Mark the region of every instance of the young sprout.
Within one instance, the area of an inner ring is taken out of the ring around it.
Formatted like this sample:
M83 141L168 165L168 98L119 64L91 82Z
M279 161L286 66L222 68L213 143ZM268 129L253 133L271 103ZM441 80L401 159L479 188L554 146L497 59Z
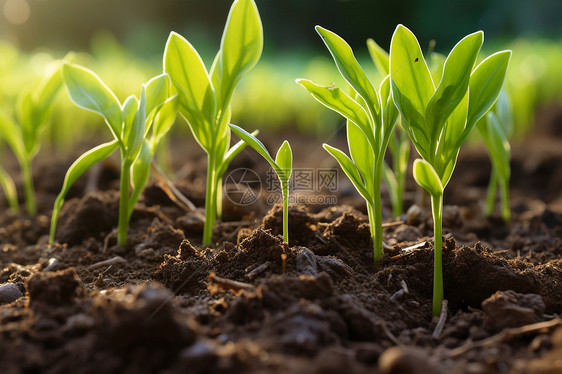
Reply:
M232 131L246 143L260 154L271 166L277 175L281 184L283 203L283 239L285 243L289 243L288 216L289 186L289 182L292 172L292 164L293 158L291 148L287 140L284 141L278 150L274 160L263 144L254 136L243 129L233 124L229 124Z
M483 60L475 69L474 66L483 41L482 31L468 35L456 44L445 61L441 79L436 88L416 37L412 32L400 24L395 31L391 41L390 58L390 73L393 99L398 109L409 136L417 151L422 158L415 160L413 168L414 178L430 195L434 222L434 271L433 314L439 315L443 298L442 261L442 222L443 192L452 175L460 148L471 132L474 126L495 103L503 84L511 54L510 50L498 52Z
M406 174L410 153L410 144L407 135L401 125L399 118L396 128L396 135L389 142L388 148L392 157L392 169L386 162L383 162L383 180L387 186L392 205L394 217L399 217L403 212L403 198L405 191ZM372 39L368 39L367 44L370 55L378 71L384 76L389 75L389 54Z
M41 146L41 136L48 121L53 103L62 85L60 70L60 62L57 62L53 71L41 81L37 87L30 88L22 91L17 100L15 115L15 121L0 113L0 133L13 151L20 165L24 189L26 210L31 215L35 215L37 211L35 193L32 174L32 164ZM0 172L0 180L10 206L14 211L18 212L17 196L11 180L6 172Z
M510 223L511 215L509 204L509 189L511 149L508 140L512 132L512 111L511 104L504 89L502 90L496 103L494 108L484 117L479 120L476 126L480 134L489 153L492 164L492 170L486 200L485 212L489 215L493 214L495 209L496 193L499 186L501 202L501 216L506 223Z
M53 243L59 214L68 191L78 177L95 164L111 155L118 147L121 152L121 169L118 229L118 244L127 247L127 232L131 214L140 194L146 183L151 158L158 142L171 125L175 114L174 97L170 98L170 81L167 74L161 74L142 85L140 100L132 94L121 104L115 95L94 72L77 65L66 63L63 67L63 78L71 100L79 107L99 114L103 117L113 136L113 140L98 146L85 153L74 162L66 173L62 189L55 201L50 230L50 242Z
M317 25L317 30L332 55L340 73L351 86L353 93L351 97L339 88L322 86L301 78L297 82L310 92L314 98L327 107L347 118L347 137L349 150L351 158L340 150L325 144L324 148L335 158L360 194L366 201L374 253L374 260L377 265L383 255L382 221L382 212L380 191L383 169L384 155L397 120L398 113L390 95L390 84L388 75L382 82L378 92L368 78L356 59L350 46L339 36Z
M180 112L187 122L196 140L208 155L208 162L203 240L203 245L211 244L213 227L222 201L221 180L230 162L242 149L245 143L241 142L230 148L230 129L227 125L231 115L230 103L235 87L243 76L255 66L261 55L263 43L262 25L257 8L253 0L235 0L231 7L222 38L221 45L209 73L195 48L179 34L172 32L167 42L164 55L164 69L169 75L178 94Z

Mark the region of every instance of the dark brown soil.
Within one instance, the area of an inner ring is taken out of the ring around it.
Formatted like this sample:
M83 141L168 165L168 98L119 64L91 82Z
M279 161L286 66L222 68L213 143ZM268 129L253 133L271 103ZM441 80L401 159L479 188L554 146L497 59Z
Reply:
M289 213L289 246L281 240L281 206L269 206L263 196L250 207L238 207L225 201L224 222L216 227L213 246L200 247L202 228L198 213L185 212L173 203L158 184L150 184L132 217L127 250L115 245L118 196L115 164L104 164L94 190L87 192L92 180L80 179L62 211L55 246L47 245L50 209L68 162L37 173L41 214L33 218L5 213L0 216L0 373L500 373L562 373L562 169L562 150L557 127L545 127L533 141L514 148L512 191L513 222L508 226L496 217L484 217L481 212L490 165L481 148L465 149L445 198L443 268L447 311L441 324L431 314L433 259L432 221L425 207L393 221L385 194L385 220L384 239L389 247L379 268L374 265L368 222L361 199L349 191L342 175L337 206L291 206ZM203 206L203 161L193 155L190 175L175 182L178 188L199 206ZM232 167L251 166L262 176L266 169L251 152L244 152ZM310 139L292 141L295 152L310 150ZM309 162L328 166L320 153ZM415 194L408 194L406 206L412 206Z

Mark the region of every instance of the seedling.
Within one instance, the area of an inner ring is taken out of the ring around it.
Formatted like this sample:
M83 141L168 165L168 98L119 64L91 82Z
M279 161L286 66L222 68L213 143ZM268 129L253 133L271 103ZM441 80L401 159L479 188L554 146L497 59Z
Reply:
M261 141L260 141L254 136L243 129L233 124L229 124L232 131L246 143L259 153L271 166L277 175L281 185L283 201L283 239L285 243L289 243L288 218L289 184L289 180L292 173L292 163L293 159L291 147L287 140L284 141L278 150L274 160Z
M180 112L187 122L196 140L208 155L208 162L203 240L203 245L211 244L213 227L222 201L221 180L230 162L242 149L245 143L241 142L230 148L230 129L227 125L231 116L230 102L235 88L242 77L255 66L261 55L263 43L262 25L257 8L253 0L236 0L232 5L224 30L220 47L209 73L195 48L185 39L174 31L170 35L164 52L164 69L169 75L178 93Z
M393 99L402 117L404 125L412 142L422 159L415 160L413 168L414 178L431 196L432 211L434 222L434 272L433 315L439 315L443 298L442 261L442 220L443 192L452 175L460 148L471 132L478 120L483 117L496 101L503 84L511 55L510 51L497 52L484 60L474 69L475 63L483 41L482 31L468 35L456 44L445 61L441 80L436 88L415 34L400 24L395 31L391 41L390 58L390 73Z
M150 162L156 146L173 121L174 109L173 98L169 98L170 90L170 81L167 74L161 74L142 85L140 100L132 94L121 104L115 95L94 72L77 65L66 63L63 67L63 78L70 98L77 106L101 115L108 126L114 139L98 146L85 153L76 160L67 171L62 189L55 201L50 230L50 242L53 243L59 214L68 191L78 177L95 164L111 155L118 147L121 152L121 168L118 230L118 244L126 248L127 243L127 229L134 206L147 180ZM157 120L151 133L151 127L157 114ZM131 182L134 186L131 192Z
M394 217L399 217L403 212L403 198L405 191L406 174L410 152L410 144L406 133L400 124L400 119L396 127L396 135L389 142L389 148L392 159L392 169L386 162L383 162L383 180L387 186L392 205ZM389 54L372 39L368 39L367 44L370 55L379 72L384 76L389 75Z
M501 216L506 223L510 223L511 215L509 204L509 192L510 166L511 152L508 140L512 132L512 108L506 93L502 90L496 103L494 108L484 117L479 120L477 124L477 128L489 153L492 164L492 169L487 194L485 210L486 214L491 215L495 209L496 193L499 187L501 202Z
M14 153L20 165L24 189L26 210L31 215L35 215L37 211L34 185L32 175L32 164L41 146L41 136L48 121L53 103L62 85L60 68L58 64L55 69L39 83L38 87L24 90L19 96L16 106L15 121L0 112L0 132ZM16 192L11 179L5 171L0 171L0 180L10 206L15 212L19 211Z
M398 113L390 95L390 84L388 75L382 82L378 92L368 78L356 59L350 46L338 35L317 25L316 30L322 38L333 57L339 71L343 77L351 86L353 93L352 98L339 88L332 86L325 87L304 79L296 81L309 91L316 100L347 118L347 133L348 145L351 158L340 150L326 144L322 145L338 162L357 190L366 201L374 253L375 264L379 263L383 253L382 226L382 212L380 191L383 169L384 155L397 120Z

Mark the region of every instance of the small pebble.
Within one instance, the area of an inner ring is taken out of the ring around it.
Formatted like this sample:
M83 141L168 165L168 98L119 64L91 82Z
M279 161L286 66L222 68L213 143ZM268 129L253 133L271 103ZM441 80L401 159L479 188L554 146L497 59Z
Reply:
M415 226L421 223L423 219L423 213L422 209L418 206L414 204L408 210L406 214L407 220L407 224Z
M43 270L43 272L48 272L57 270L58 266L59 266L60 262L58 259L54 258L50 258L47 263L47 265Z
M20 289L16 284L11 283L7 283L0 286L0 305L7 304L15 301L23 296L23 295Z

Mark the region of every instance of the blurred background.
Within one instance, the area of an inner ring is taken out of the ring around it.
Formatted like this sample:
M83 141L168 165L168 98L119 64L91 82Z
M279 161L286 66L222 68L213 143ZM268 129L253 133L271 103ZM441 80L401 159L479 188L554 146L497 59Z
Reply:
M462 36L480 29L485 31L484 53L510 48L514 51L507 87L514 103L515 125L521 135L533 124L535 112L540 108L562 100L562 2L558 0L461 0L441 1L385 0L257 0L265 35L264 54L259 64L241 83L234 97L233 121L247 128L297 128L304 133L321 136L332 133L343 120L316 102L300 87L294 83L295 78L308 78L323 84L343 84L326 49L312 27L319 24L339 34L352 46L365 70L377 81L376 71L367 51L365 40L371 37L387 50L397 23L403 23L416 34L423 48L427 50L430 41L436 40L435 50L446 54ZM219 46L223 28L231 0L0 0L0 108L9 112L21 87L35 84L51 60L64 57L69 51L76 51L75 61L96 71L122 99L132 93L138 93L140 85L161 70L162 53L169 31L174 30L186 37L198 50L209 65ZM97 117L73 107L65 95L60 95L60 103L54 112L55 122L64 124L72 117L73 129L51 129L53 139L75 138L73 134L81 123L100 122Z

